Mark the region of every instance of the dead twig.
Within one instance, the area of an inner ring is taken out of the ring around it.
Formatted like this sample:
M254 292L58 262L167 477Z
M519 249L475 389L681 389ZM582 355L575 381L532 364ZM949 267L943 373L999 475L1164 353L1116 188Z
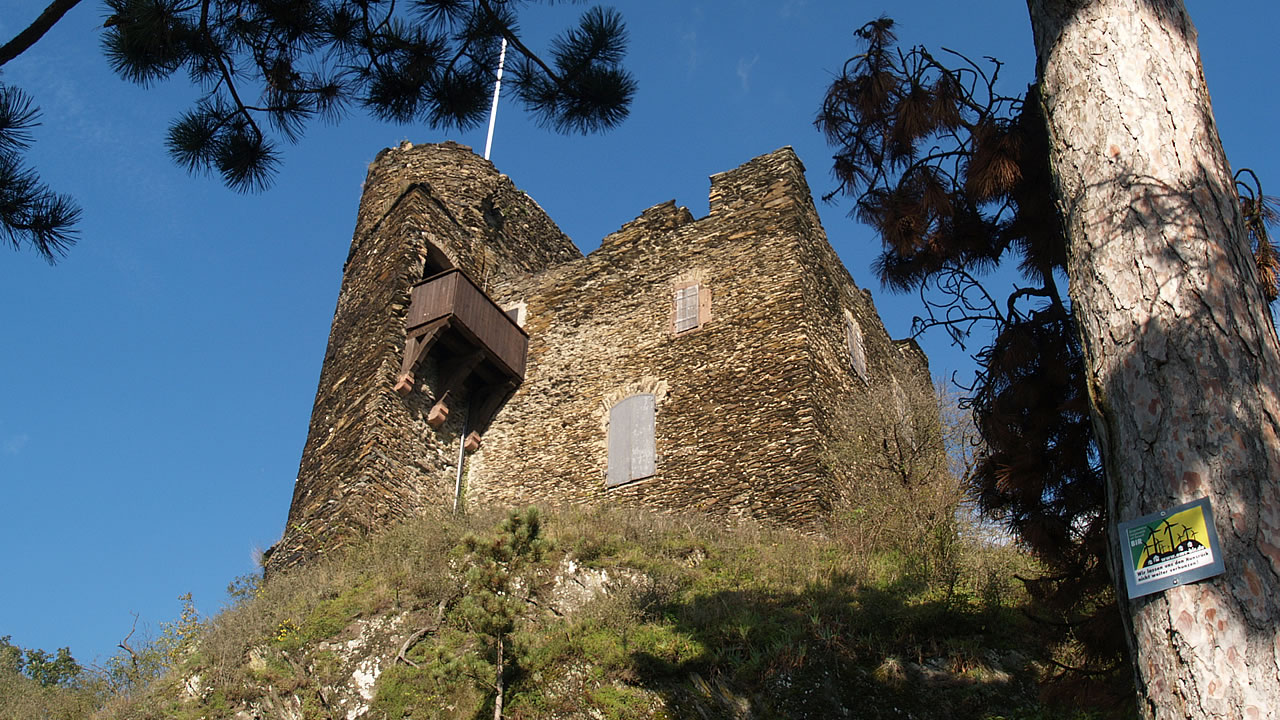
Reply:
M417 663L407 658L406 654L408 650L418 643L422 637L429 633L434 631L437 627L423 627L410 635L402 645L397 655L396 660L415 668L419 667Z
M116 646L126 651L129 654L135 675L139 669L139 664L138 657L135 651L129 646L128 642L136 630L136 626L139 616L137 613L133 613L133 621L130 632Z
M416 631L407 638L400 648L396 658L396 662L401 662L415 668L419 667L416 663L407 658L407 652L419 642L424 637L437 631L441 625L445 614L459 596L455 594L441 601L438 606L434 623Z
M542 604L532 597L525 598L526 603L540 609L549 611L558 617L564 617L564 613L551 604L550 603ZM578 582L585 590L585 586L575 578L575 582Z

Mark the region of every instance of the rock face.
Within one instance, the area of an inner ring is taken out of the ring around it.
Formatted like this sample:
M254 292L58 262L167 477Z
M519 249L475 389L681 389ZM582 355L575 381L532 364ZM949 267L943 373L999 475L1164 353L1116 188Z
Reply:
M797 156L786 147L711 178L710 213L699 220L671 201L651 208L603 240L599 249L584 257L535 203L467 147L449 144L383 150L369 170L284 538L268 557L269 570L284 567L400 518L451 509L456 500L494 504L624 504L804 526L820 521L837 501L838 487L866 470L836 450L851 441L899 431L882 411L885 397L905 417L909 395L933 397L926 359L913 342L889 339L867 292L858 289L826 240ZM467 298L440 301L445 271L453 269Z

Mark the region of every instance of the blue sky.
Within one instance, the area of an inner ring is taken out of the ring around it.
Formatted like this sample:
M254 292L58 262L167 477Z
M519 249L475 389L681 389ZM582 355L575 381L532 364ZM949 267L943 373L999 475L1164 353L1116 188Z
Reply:
M44 112L29 159L53 188L74 195L85 211L80 244L53 268L32 253L0 250L0 634L28 647L70 647L83 662L105 659L134 622L152 629L179 613L178 595L191 591L201 612L217 612L229 580L254 570L254 553L278 540L284 524L366 167L378 150L406 139L418 143L453 139L483 150L484 128L462 133L380 124L354 113L338 127L314 125L287 156L271 191L239 196L209 177L191 177L171 163L162 149L166 126L195 95L180 79L145 90L114 77L97 47L103 7L85 0L31 50L3 68L3 81L27 89ZM640 84L630 119L616 132L590 137L560 136L535 128L512 103L502 103L493 152L494 163L543 206L584 251L647 207L673 198L699 216L706 213L708 177L786 144L804 160L815 195L830 190L829 150L811 124L825 86L855 48L851 31L882 13L898 19L900 41L1003 59L1004 91L1016 94L1032 79L1033 51L1024 3L1003 1L905 3L801 0L653 1L621 7L631 34L627 64ZM1275 147L1277 56L1271 35L1280 24L1280 3L1190 0L1220 131L1234 166L1251 166L1280 193L1280 152ZM892 336L906 336L918 301L882 292L868 268L878 246L872 233L845 217L845 206L820 207L829 237L859 284L871 289ZM525 30L535 49L585 8L559 3L524 14ZM0 40L8 40L37 14L43 2L0 0ZM940 336L921 338L936 374L968 370L969 362Z

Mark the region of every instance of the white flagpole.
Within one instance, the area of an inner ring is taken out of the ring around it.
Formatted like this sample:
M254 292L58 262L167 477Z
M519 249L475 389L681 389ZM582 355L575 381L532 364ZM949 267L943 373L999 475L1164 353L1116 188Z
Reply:
M507 44L505 37L503 37L501 44L499 64L497 71L485 149L484 157L487 161L490 157L500 91L502 75L505 63L505 55Z

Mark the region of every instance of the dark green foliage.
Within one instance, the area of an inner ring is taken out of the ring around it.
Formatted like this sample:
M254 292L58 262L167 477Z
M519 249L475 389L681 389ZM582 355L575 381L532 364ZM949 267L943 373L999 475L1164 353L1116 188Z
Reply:
M505 700L509 678L520 673L519 660L524 651L515 633L518 622L529 613L537 575L547 569L542 565L548 545L542 534L542 516L536 508L510 512L494 531L488 534L466 533L452 554L463 567L461 593L438 607L443 625L432 630L430 642L418 645L410 655L410 667L395 666L380 679L374 709L391 717L435 717L431 710L445 704L452 708L501 707ZM470 714L460 709L458 716Z
M524 609L525 599L512 584L520 580L522 571L541 561L545 548L545 541L541 536L541 517L534 507L522 512L512 511L495 534L487 537L470 534L463 539L461 547L465 549L467 566L465 577L467 592L459 603L458 610L469 628L478 633L496 638L511 633L516 616Z
M189 171L217 174L228 187L241 192L261 191L270 185L280 158L279 144L297 142L312 119L337 121L353 103L382 119L443 129L475 127L484 120L493 88L501 40L506 39L516 95L541 124L560 132L593 132L611 129L627 118L636 83L622 66L627 38L624 24L616 11L591 8L583 14L578 24L553 40L546 61L521 41L516 12L538 0L247 0L107 0L103 51L114 70L123 78L146 87L182 74L202 92L198 100L171 124L165 143L175 162ZM36 116L27 95L0 84L0 229L15 248L27 243L51 263L74 242L79 210L68 198L51 192L19 161Z
M70 652L69 648L63 647L52 654L39 649L28 650L24 670L25 674L44 687L69 684L75 681L82 671L81 666L75 661Z
M83 669L72 656L69 648L63 647L52 653L39 649L24 649L11 643L10 635L0 637L0 673L19 674L24 675L42 687L69 686L79 678Z
M20 90L0 83L0 233L16 250L27 244L51 264L76 241L75 225L80 216L80 209L66 196L55 193L42 183L34 170L23 166L21 153L28 148L31 141L30 130L37 125L38 113L28 96Z
M251 0L214 0L205 4L174 0L106 0L110 14L103 47L114 69L124 78L147 86L183 70L205 94L171 126L167 144L176 161L191 170L218 172L228 186L245 192L267 187L278 159L277 139L295 142L312 118L336 119L353 101L380 118L401 122L424 122L435 128L470 128L483 121L494 82L500 39L507 38L518 61L517 95L546 124L560 131L594 131L612 128L626 117L635 84L622 68L626 32L616 12L593 9L584 14L579 25L553 42L551 67L520 42L515 12L520 2L419 0L415 3Z
M532 592L530 572L542 561L547 545L541 534L541 514L533 507L523 511L511 511L495 534L488 536L467 535L459 546L466 552L465 592L456 608L457 615L467 630L477 636L481 646L458 654L440 657L442 673L470 677L482 687L492 690L500 713L504 699L507 676L513 669L510 637L517 620L526 609Z
M15 675L20 674L23 668L24 660L24 650L20 647L12 644L12 636L7 635L0 638L0 673L5 673Z
M9 636L2 636L0 640L0 716L3 720L34 718L42 720L84 720L102 707L108 696L107 689L95 672L84 670L74 659L66 647L51 653L38 649L24 649L13 644Z
M855 197L854 215L878 229L885 247L877 265L882 281L893 289L919 291L929 314L916 320L916 331L941 326L962 348L976 327L990 328L993 340L976 355L982 366L970 400L984 448L969 479L980 508L1004 522L1046 565L1048 574L1030 586L1053 630L1088 641L1088 671L1119 669L1124 655L1123 634L1104 560L1106 533L1102 472L1090 421L1082 355L1067 301L1057 287L1065 273L1066 243L1052 188L1045 127L1034 85L1021 97L1002 96L996 90L1000 64L993 59L986 68L957 55L954 67L944 64L923 48L896 49L891 20L881 17L856 32L866 47L831 85L817 123L837 149L834 171L841 184L835 193ZM992 297L980 282L985 273L1009 261L1016 263L1026 284L1003 298Z
M38 718L42 720L80 720L91 716L106 700L105 688L95 673L84 670L72 656L68 648L61 648L52 653L39 649L25 649L12 643L11 636L0 636L0 717L5 720L14 719Z
M554 70L526 53L514 68L517 93L542 124L559 132L593 132L614 127L626 118L635 87L634 81L619 69L625 51L626 33L621 17L613 10L593 8L582 17L579 28L569 31L553 42L552 55ZM560 82L556 78L573 78L573 83Z

